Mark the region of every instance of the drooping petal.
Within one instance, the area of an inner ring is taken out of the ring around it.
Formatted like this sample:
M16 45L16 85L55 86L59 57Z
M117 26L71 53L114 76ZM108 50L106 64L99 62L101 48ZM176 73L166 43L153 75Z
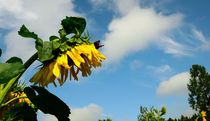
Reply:
M71 58L76 66L80 68L80 64L83 62L84 62L84 60L79 53L76 53L78 52L73 49L69 50L71 51L67 51L67 55Z
M72 66L70 70L70 73L72 77L76 80L78 80L78 78L74 68L74 66Z
M53 70L53 74L54 74L56 78L59 78L60 72L60 65L59 67L58 63L55 62Z
M66 69L70 69L70 66L68 64L68 58L66 54L63 54L57 58L56 62L60 65L66 68Z

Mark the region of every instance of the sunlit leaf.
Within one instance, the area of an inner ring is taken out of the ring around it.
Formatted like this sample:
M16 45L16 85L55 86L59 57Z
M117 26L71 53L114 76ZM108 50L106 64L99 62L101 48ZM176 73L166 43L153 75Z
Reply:
M19 62L20 60L17 60L15 61L18 61L18 62L10 63L0 63L0 84L8 82L8 81L18 75L25 70L24 67L24 65L23 64ZM15 60L16 59L13 59L14 62ZM12 62L12 59L10 61Z
M52 115L56 116L59 121L70 121L68 117L69 117L70 111L69 107L60 99L56 96L51 93L44 88L42 87L34 86L30 86L32 87L26 87L24 90L27 96L34 105L44 113L48 114L52 114ZM36 95L37 94L39 95Z
M44 41L42 48L41 47L38 51L38 57L41 62L47 61L52 59L54 56L52 53L53 49L52 43L48 41L46 41L45 43Z
M52 42L52 46L53 50L55 50L60 47L61 44L59 39L58 38L51 41Z
M35 46L38 51L42 49L43 47L43 40L40 38L39 38L37 34L28 30L28 28L24 25L22 25L22 26L18 32L19 35L23 37L30 38L32 38L36 40L35 42Z
M35 32L30 32L25 25L22 25L22 26L18 32L18 34L22 36L23 37L37 39L38 38L37 34L33 33Z
M84 18L78 17L66 17L66 18L62 20L61 24L63 27L67 35L68 34L75 33L75 35L78 31L81 35L85 29L86 25L86 20Z
M71 47L66 44L66 43L62 43L60 47L58 48L63 52L67 51L67 50Z

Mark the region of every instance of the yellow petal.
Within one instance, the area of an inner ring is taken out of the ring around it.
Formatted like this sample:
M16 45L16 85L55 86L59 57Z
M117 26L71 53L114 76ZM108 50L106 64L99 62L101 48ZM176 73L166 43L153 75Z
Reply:
M59 78L60 72L60 66L56 63L54 64L53 73L56 78Z
M67 55L71 58L76 66L80 68L80 64L84 62L84 59L81 57L80 52L79 54L77 50L76 52L74 48L69 51L67 51Z
M58 60L56 60L59 65L61 65L67 69L70 69L70 66L68 64L68 58L66 54L63 54L56 59Z

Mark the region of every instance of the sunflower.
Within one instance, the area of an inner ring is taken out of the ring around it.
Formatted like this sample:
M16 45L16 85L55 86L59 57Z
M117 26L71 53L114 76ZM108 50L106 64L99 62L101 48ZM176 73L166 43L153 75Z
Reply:
M22 91L17 91L13 92L15 91L12 91L8 92L6 96L5 101L10 101L11 102L4 106L0 108L0 120L4 114L11 109L14 105L18 104L25 103L28 105L32 104L31 103L29 99L27 98L26 94ZM17 99L15 100L13 99ZM13 100L12 102L11 100Z
M61 85L67 80L68 76L69 72L70 74L70 79L71 81L73 77L75 79L73 80L78 80L78 77L77 76L80 71L83 77L85 77L91 75L91 69L92 67L97 68L95 67L100 67L101 65L102 60L105 60L106 57L98 51L93 43L91 44L84 43L80 45L77 45L68 50L67 51L60 54L54 59L49 62L44 64L42 68L31 78L30 82L33 82L42 86L46 86L50 83L53 83L56 87L56 83L55 80L57 79L60 85Z
M204 111L201 112L201 116L203 120L203 121L207 121L205 117L206 117L206 112Z
M30 104L31 103L29 99L27 98L20 98L18 97L27 97L25 93L22 91L18 91L20 92L9 92L8 98L9 96L10 99L17 98L19 98L18 100L17 103L20 103L27 102L25 103Z

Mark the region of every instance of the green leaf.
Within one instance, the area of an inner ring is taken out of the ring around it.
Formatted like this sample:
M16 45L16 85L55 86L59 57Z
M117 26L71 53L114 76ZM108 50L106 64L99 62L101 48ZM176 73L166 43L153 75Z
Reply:
M37 38L35 42L35 46L38 51L42 49L43 47L43 43L44 43L42 39L38 38Z
M38 37L38 35L33 32L30 32L25 25L22 25L22 26L18 32L18 34L22 36L23 37L37 39Z
M5 62L8 63L19 63L23 64L23 63L22 59L21 59L17 57L11 57L10 59Z
M18 32L19 35L23 37L30 38L32 38L36 40L35 42L35 46L37 50L40 50L42 48L43 44L43 40L42 39L38 37L38 35L33 32L29 31L27 27L24 25L22 25L22 26Z
M34 86L30 86L32 87L26 87L24 90L25 93L32 103L39 109L44 113L48 114L52 114L52 115L56 116L59 121L70 121L68 117L69 117L70 111L69 107L60 99L56 96L51 93L44 88L42 87Z
M83 43L82 39L80 38L76 38L76 42L79 44Z
M62 25L64 30L65 30L66 34L70 34L73 33L77 34L78 31L81 35L85 29L86 25L86 20L84 18L78 17L66 17L66 18L62 20L61 25Z
M61 44L59 39L55 39L50 42L52 42L52 46L53 50L55 50L60 47Z
M67 51L67 50L71 47L66 44L66 43L62 43L60 47L58 48L63 52Z
M0 84L6 83L7 82L11 79L18 75L25 70L24 67L24 65L23 64L19 62L14 62L16 63L0 63Z
M38 57L41 62L47 61L52 59L54 56L52 53L53 49L52 42L46 41L45 43L44 41L42 48L41 47L38 51Z
M76 42L74 37L70 38L66 41L70 43L75 43Z
M59 39L59 37L52 35L54 36L50 36L49 40L52 41L56 39Z

